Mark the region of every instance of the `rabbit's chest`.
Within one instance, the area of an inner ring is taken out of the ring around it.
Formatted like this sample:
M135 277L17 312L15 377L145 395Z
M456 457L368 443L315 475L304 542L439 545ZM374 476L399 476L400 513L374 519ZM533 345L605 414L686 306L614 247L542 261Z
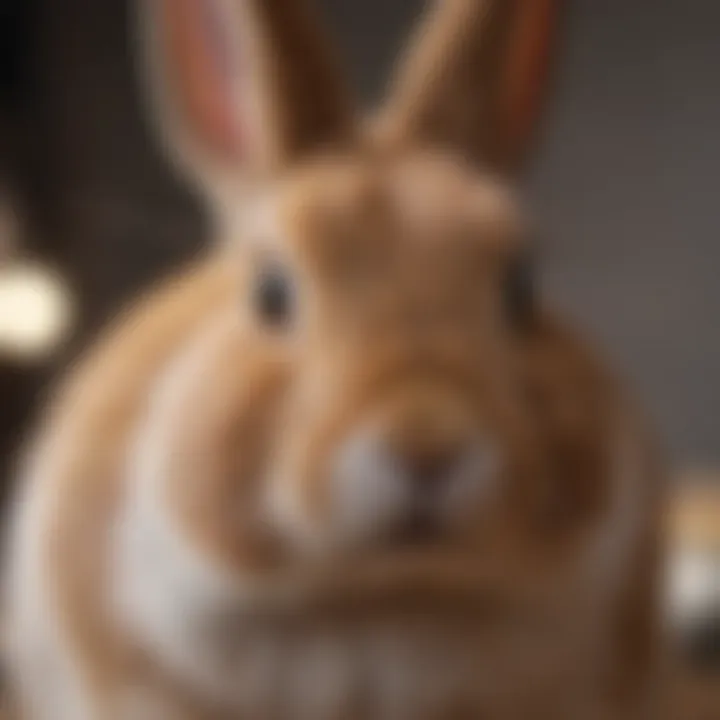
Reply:
M195 647L196 675L187 675L180 681L204 710L187 716L191 719L234 720L238 718L339 719L346 720L423 718L512 718L543 717L541 708L546 707L554 719L572 717L578 688L587 686L587 669L576 654L575 662L564 662L558 649L536 637L523 637L521 632L479 633L471 628L447 627L443 622L417 623L402 622L387 624L364 623L350 626L255 628L247 630L243 639L231 635Z

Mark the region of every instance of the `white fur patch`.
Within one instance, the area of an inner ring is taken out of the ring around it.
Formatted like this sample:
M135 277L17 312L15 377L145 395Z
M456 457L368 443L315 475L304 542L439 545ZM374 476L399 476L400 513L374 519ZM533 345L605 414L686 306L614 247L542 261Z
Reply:
M208 370L207 359L238 319L228 315L198 334L169 366L151 394L146 418L137 431L137 439L128 467L130 488L128 504L118 531L116 593L121 620L157 655L160 661L195 685L209 689L214 695L232 693L238 680L229 676L224 658L209 656L208 639L204 637L202 627L206 618L225 613L227 608L242 605L247 589L239 579L213 563L213 558L201 556L175 525L162 496L168 490L169 468L173 458L173 431L184 393L197 375Z
M72 442L73 428L65 426L64 433L49 436L30 447L23 470L19 475L19 490L10 528L5 595L6 623L5 649L10 678L24 710L32 714L33 720L88 720L92 718L87 691L84 687L79 664L72 658L71 645L65 636L53 598L53 589L49 584L46 566L52 541L48 534L58 502L59 487L54 478L57 467L62 467Z
M284 603L286 587L265 583L262 578L238 576L219 564L214 558L200 553L176 524L163 497L168 489L175 445L173 429L183 402L183 395L201 373L208 373L208 359L238 321L233 311L196 335L170 364L150 395L146 417L138 428L128 464L129 498L117 531L115 593L119 621L158 662L200 694L247 713L268 703L276 692L276 678L270 670L282 654L282 636L256 627L255 613L271 608L271 602Z
M372 432L361 432L352 436L337 454L337 461L332 469L333 480L331 492L333 497L330 521L334 540L339 540L341 545L371 539L400 516L412 502L412 488L405 469L396 457L386 450Z

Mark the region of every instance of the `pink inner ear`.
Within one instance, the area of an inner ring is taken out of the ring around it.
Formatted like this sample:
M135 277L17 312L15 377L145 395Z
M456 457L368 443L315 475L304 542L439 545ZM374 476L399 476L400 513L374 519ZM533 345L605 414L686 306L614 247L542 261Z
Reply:
M161 22L169 83L177 106L194 139L205 150L227 162L243 160L243 134L236 99L235 74L228 40L223 31L223 20L216 5L208 0L162 0Z
M506 87L504 106L506 125L505 143L507 152L514 161L520 161L535 127L547 89L549 70L562 0L520 0L517 20L514 27L507 66Z

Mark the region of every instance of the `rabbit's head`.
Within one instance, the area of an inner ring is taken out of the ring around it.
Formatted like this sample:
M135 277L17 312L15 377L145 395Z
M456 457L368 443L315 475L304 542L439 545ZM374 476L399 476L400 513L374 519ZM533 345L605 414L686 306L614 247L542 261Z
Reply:
M623 532L614 509L618 501L612 387L583 347L540 308L530 273L527 222L507 181L520 144L507 113L505 68L520 3L485 0L447 0L437 4L402 63L389 101L379 115L361 122L355 116L335 64L308 13L292 0L205 2L168 0L154 3L156 75L164 77L164 126L176 155L227 208L237 210L239 232L232 242L238 277L237 309L252 325L252 346L238 346L234 361L223 362L223 374L248 378L257 363L256 404L240 430L209 423L214 439L210 452L240 452L229 440L240 433L262 435L260 458L249 470L260 489L264 520L294 553L307 557L343 557L358 577L367 559L403 557L393 572L415 567L462 568L457 575L480 574L486 559L509 571L518 563L526 570L543 558L574 558L579 547ZM204 402L201 387L186 409L199 417ZM227 458L202 478L217 472L225 477L236 462ZM230 402L227 388L212 394L215 406ZM271 429L263 429L265 405L273 406ZM224 423L237 417L225 410Z

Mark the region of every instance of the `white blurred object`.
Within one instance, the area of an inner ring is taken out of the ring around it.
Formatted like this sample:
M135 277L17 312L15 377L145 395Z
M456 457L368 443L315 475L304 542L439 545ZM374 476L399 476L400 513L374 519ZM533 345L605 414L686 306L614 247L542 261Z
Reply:
M65 338L71 327L73 311L69 289L58 275L38 264L15 260L0 267L0 356L23 360L42 359L54 351Z
M67 335L72 325L73 309L69 289L60 276L37 262L26 261L19 256L20 240L23 224L16 204L6 192L0 195L0 359L27 361L42 361L55 351Z
M672 623L682 631L691 629L705 618L709 618L720 613L720 557L711 551L694 550L690 548L680 548L674 552L670 565L669 610L669 616Z
M703 475L705 479L703 483L689 482L682 483L676 497L670 524L670 556L667 593L667 617L672 626L682 635L691 634L699 628L720 618L720 487L717 482L718 475L713 474L712 481Z

